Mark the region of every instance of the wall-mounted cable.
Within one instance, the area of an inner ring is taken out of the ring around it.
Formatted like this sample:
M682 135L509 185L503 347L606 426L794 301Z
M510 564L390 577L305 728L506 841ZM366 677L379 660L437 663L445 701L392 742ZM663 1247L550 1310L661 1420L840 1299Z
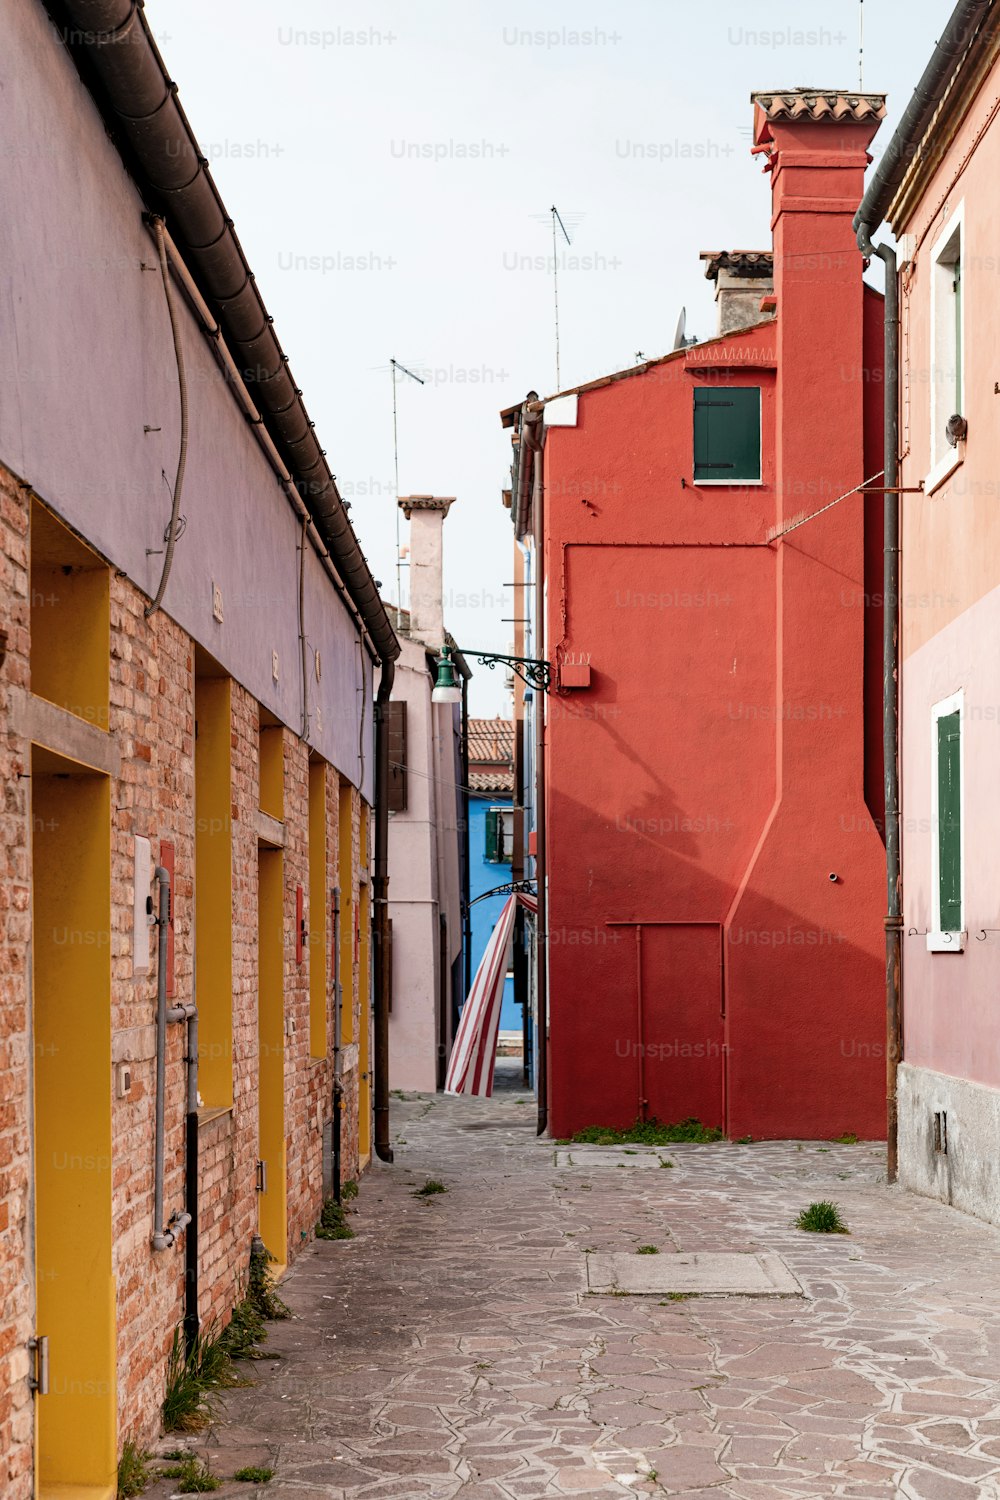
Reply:
M162 219L155 217L152 222L156 242L165 297L171 328L177 370L180 402L180 443L177 468L173 488L171 517L165 539L166 548L160 580L154 597L143 613L147 619L159 610L170 574L177 534L180 501L187 456L188 438L188 397L182 343L172 291Z

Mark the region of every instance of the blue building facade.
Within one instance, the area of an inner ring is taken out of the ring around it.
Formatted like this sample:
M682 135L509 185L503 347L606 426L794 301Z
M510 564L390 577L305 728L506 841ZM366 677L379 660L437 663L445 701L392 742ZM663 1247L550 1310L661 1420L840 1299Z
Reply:
M499 894L476 902L477 897L499 885L510 883L512 847L510 836L513 814L513 797L500 793L474 791L469 801L470 869L470 900L477 903L471 906L471 933L472 973L476 972L508 894ZM522 1033L521 1007L515 1005L512 976L509 972L505 982L500 1024L501 1031ZM502 838L497 838L497 828L502 831Z

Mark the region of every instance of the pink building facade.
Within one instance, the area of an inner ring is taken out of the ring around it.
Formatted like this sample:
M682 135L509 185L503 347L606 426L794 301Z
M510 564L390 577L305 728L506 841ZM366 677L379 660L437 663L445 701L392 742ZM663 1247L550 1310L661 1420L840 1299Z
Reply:
M900 727L902 891L902 1061L898 1071L899 1177L904 1186L1000 1223L1000 1017L1000 842L997 838L1000 749L1000 536L1000 440L996 354L999 334L1000 130L995 118L1000 72L994 4L958 4L918 91L930 101L922 118L914 104L891 145L881 200L870 188L868 199L888 220L899 246L899 481L901 494Z

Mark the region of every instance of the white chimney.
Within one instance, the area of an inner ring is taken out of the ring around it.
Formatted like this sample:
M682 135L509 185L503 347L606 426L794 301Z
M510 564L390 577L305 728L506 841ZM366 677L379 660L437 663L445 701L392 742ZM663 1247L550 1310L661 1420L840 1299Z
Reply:
M761 311L761 301L774 291L773 253L735 250L727 252L701 252L700 258L705 264L705 277L715 283L715 298L718 316L718 334L724 334L753 326L774 319L774 310Z
M441 649L445 636L443 597L443 523L455 497L438 497L427 495L400 497L398 503L410 525L409 567L410 637L435 650Z

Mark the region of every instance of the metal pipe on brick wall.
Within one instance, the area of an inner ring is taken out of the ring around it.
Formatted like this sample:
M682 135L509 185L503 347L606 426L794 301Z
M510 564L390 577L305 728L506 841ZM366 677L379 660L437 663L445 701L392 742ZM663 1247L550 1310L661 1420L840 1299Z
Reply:
M388 736L389 703L395 672L393 659L387 657L383 661L375 708L375 830L373 890L375 925L374 1105L374 1145L377 1156L385 1162L393 1162L393 1154L389 1140L389 997L388 822L389 757Z
M164 1169L164 1129L167 1019L167 966L170 905L170 873L161 866L157 866L153 875L158 884L158 948L155 1095L154 1153L154 1227L151 1244L154 1250L160 1251L170 1248L175 1242L175 1233L163 1225Z
M190 1353L194 1347L200 1327L199 1296L199 1125L198 1102L198 1016L196 1007L192 1007L187 1023L187 1094L185 1156L185 1207L189 1217L185 1240L185 1275L184 1330L186 1350Z

